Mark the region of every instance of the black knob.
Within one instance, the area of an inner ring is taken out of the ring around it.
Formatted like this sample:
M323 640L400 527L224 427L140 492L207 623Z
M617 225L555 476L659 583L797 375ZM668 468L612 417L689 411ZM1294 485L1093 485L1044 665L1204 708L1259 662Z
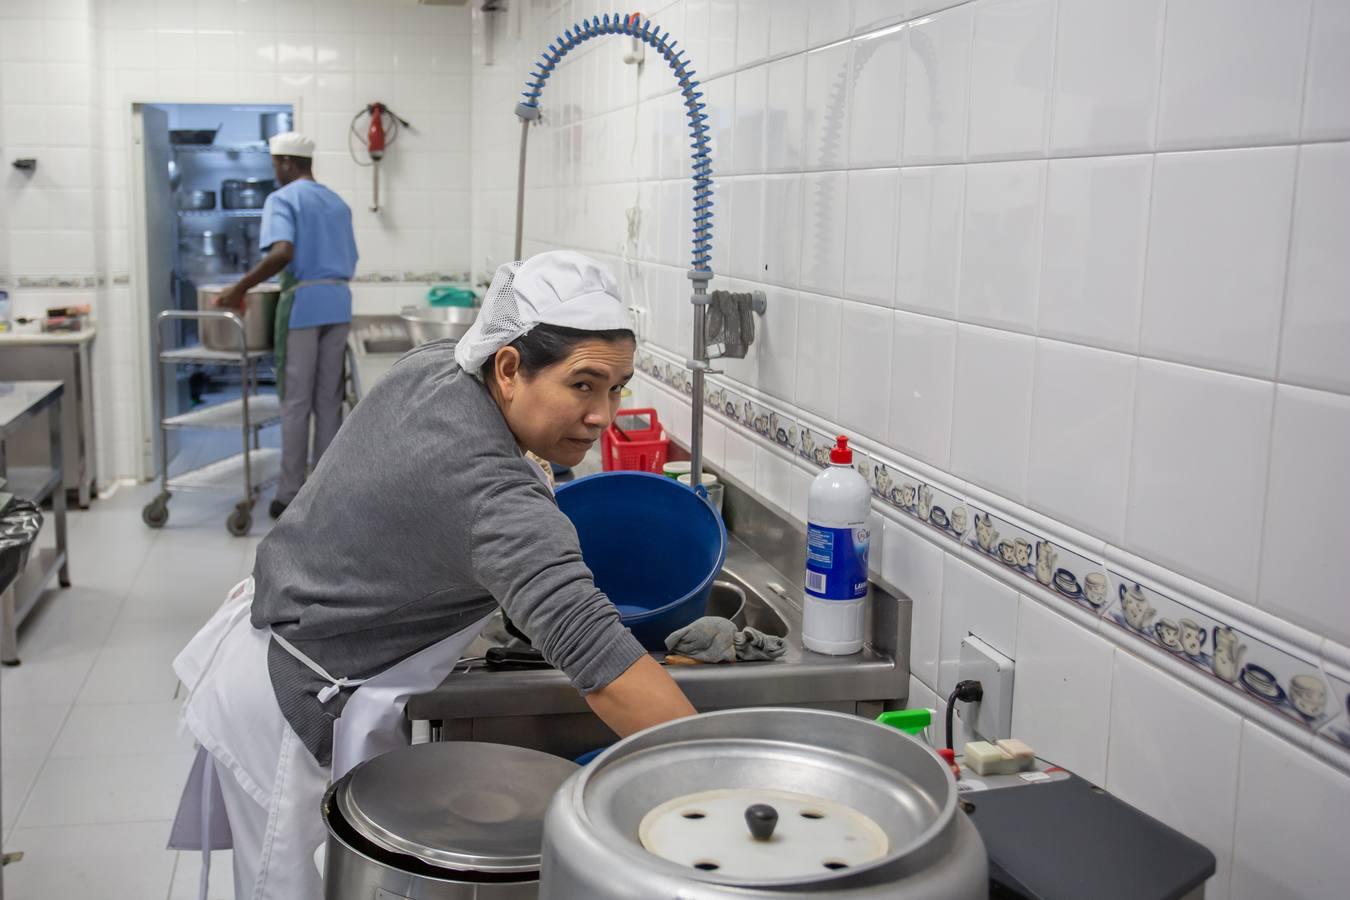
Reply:
M745 819L752 836L756 841L766 841L771 838L779 818L777 811L772 806L765 804L755 804L746 808Z

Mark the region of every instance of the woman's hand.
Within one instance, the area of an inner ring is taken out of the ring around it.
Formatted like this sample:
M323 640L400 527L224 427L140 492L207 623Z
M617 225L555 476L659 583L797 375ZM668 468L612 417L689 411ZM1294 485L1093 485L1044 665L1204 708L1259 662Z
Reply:
M621 738L651 726L698 714L674 681L650 655L643 655L629 669L605 687L591 693L585 697L593 712Z

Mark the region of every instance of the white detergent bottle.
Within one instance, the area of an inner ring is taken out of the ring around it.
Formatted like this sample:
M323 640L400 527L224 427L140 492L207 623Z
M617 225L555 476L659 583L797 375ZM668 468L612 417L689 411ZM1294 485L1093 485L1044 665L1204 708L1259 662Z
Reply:
M871 493L866 482L853 466L847 436L840 435L830 453L830 465L814 479L809 491L807 512L808 536L802 639L807 649L823 654L846 655L860 652L863 646L865 610L868 587L868 559L870 536L867 525Z

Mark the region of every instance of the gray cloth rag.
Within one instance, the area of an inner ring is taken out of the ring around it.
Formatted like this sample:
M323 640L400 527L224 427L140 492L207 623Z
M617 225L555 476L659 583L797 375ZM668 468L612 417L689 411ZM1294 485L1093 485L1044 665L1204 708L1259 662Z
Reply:
M710 358L744 358L755 337L755 327L751 293L745 292L733 292L718 290L711 293L706 322L706 341Z
M730 619L708 616L701 618L669 635L664 642L669 652L707 663L772 660L787 652L783 638L768 635L754 628L747 628L738 632Z

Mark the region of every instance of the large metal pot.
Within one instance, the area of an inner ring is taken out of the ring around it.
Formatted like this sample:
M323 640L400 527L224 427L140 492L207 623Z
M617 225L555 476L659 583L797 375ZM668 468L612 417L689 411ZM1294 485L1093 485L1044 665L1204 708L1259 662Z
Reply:
M435 340L448 338L457 340L463 336L476 319L480 309L465 307L419 307L409 306L403 308L400 315L406 324L414 346Z
M214 278L234 270L235 264L228 247L226 231L205 230L200 232L184 234L180 238L181 267L184 273L195 279Z
M263 283L247 291L241 317L243 321L245 341L248 350L265 350L273 347L275 314L280 290L277 284ZM200 328L201 342L207 349L240 352L240 336L238 326L227 320L212 319L201 322ZM198 290L198 309L220 311L213 303L227 285L202 285Z
M214 209L216 204L216 192L209 190L190 190L177 194L177 205L180 210L204 211Z
M763 708L716 712L659 725L619 742L562 784L546 814L540 900L643 900L660 896L696 900L739 897L955 898L987 898L987 857L979 834L958 806L957 789L949 769L928 747L895 730L846 714L812 710Z
M224 209L261 209L264 205L266 197L277 187L274 179L245 178L243 179L225 179L222 184L222 205Z
M321 809L329 834L324 865L325 900L531 900L537 897L539 857L545 807L556 789L577 767L574 763L541 752L490 743L450 742L416 745L369 760L334 783L325 796Z
M260 114L260 136L263 141L269 140L272 136L293 130L293 117L291 112L273 112Z

